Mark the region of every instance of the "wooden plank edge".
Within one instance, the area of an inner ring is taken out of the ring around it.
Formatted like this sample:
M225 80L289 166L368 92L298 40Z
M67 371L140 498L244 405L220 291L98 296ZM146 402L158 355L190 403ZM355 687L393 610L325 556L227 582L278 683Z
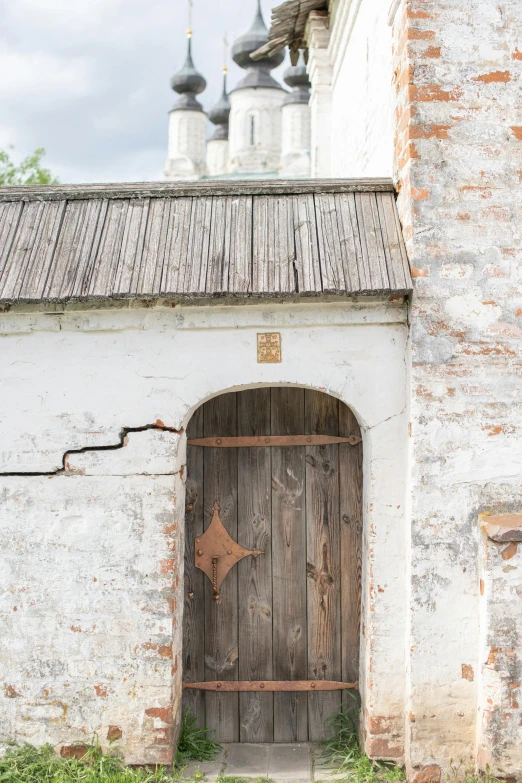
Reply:
M157 198L201 196L271 195L295 195L312 193L375 192L395 192L392 180L388 178L363 178L357 179L249 180L214 180L194 182L107 183L70 185L38 186L0 186L0 202L76 199Z

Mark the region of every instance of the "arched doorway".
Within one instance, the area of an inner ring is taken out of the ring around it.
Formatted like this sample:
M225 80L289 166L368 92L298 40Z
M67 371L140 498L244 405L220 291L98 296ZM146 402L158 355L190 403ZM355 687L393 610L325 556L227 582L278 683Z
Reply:
M314 390L292 387L271 387L221 394L197 408L188 426L185 538L185 593L183 643L183 679L186 686L197 682L199 687L184 689L184 709L190 708L200 724L215 730L213 737L222 742L280 742L313 741L322 738L327 717L352 700L349 689L334 688L335 683L354 683L358 680L360 624L362 446L358 424L351 410L336 398ZM303 690L270 690L274 688L294 688L295 680Z

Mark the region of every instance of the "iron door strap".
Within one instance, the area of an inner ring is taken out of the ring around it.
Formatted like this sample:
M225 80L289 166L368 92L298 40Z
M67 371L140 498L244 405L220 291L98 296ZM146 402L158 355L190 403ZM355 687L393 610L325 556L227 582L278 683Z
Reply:
M250 555L255 558L264 553L256 549L249 550L239 545L229 534L225 528L219 516L220 505L215 501L213 507L213 515L211 523L205 532L199 537L195 539L195 566L206 574L212 584L214 600L219 601L219 590L224 579L237 562Z
M362 441L361 437L354 435L344 437L325 435L267 435L265 436L212 437L189 439L188 445L204 447L221 448L264 447L311 446L342 444L356 445Z
M211 691L232 692L260 692L264 691L277 692L329 691L349 689L353 689L357 690L359 685L358 681L352 683L324 680L267 681L234 681L213 681L205 682L183 683L183 689L191 689Z

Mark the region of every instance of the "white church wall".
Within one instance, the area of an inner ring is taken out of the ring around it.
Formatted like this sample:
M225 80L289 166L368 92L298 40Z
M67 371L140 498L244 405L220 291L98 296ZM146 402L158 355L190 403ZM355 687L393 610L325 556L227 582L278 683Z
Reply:
M310 49L308 68L313 87L311 104L312 110L312 125L313 175L337 177L391 177L393 172L394 115L395 95L392 62L392 34L388 19L390 0L339 0L333 7L330 19L318 14L311 13L308 25L308 38Z
M309 105L301 103L290 103L282 106L282 146L280 175L284 177L289 176L298 176L309 177L311 166L310 152L311 140L311 118Z
M286 93L282 90L267 88L247 88L230 92L231 109L229 131L229 167L231 172L242 173L265 173L275 172L279 169L281 152L281 107Z
M181 110L172 110L169 115L168 156L165 169L165 175L168 180L183 179L197 179L206 172L206 115L203 111Z
M209 176L219 176L228 173L228 162L229 144L227 139L216 139L207 141L207 147L206 151L207 159L207 172Z
M5 698L0 699L0 741L48 742L59 748L91 739L96 731L103 746L116 737L127 761L137 763L166 762L171 754L180 694L180 648L184 489L185 428L194 408L217 393L260 385L294 384L327 392L346 402L356 413L363 435L364 465L364 562L360 680L366 733L381 725L379 755L401 761L404 755L405 629L407 620L408 352L407 312L401 302L273 304L244 306L84 308L1 315L0 340L4 371L0 394L2 445L0 536L4 544L0 557L2 639L8 640L0 670ZM284 358L280 364L258 364L256 350L257 332L280 331Z

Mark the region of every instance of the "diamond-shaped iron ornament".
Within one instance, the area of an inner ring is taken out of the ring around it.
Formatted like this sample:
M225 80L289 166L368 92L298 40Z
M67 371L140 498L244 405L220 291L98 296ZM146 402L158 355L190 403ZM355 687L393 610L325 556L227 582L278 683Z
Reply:
M215 501L213 508L213 515L211 523L205 532L195 540L195 566L204 572L212 583L214 600L219 601L219 589L224 579L237 562L248 556L256 557L264 553L256 549L250 550L246 549L233 540L225 528L219 516L220 505Z

